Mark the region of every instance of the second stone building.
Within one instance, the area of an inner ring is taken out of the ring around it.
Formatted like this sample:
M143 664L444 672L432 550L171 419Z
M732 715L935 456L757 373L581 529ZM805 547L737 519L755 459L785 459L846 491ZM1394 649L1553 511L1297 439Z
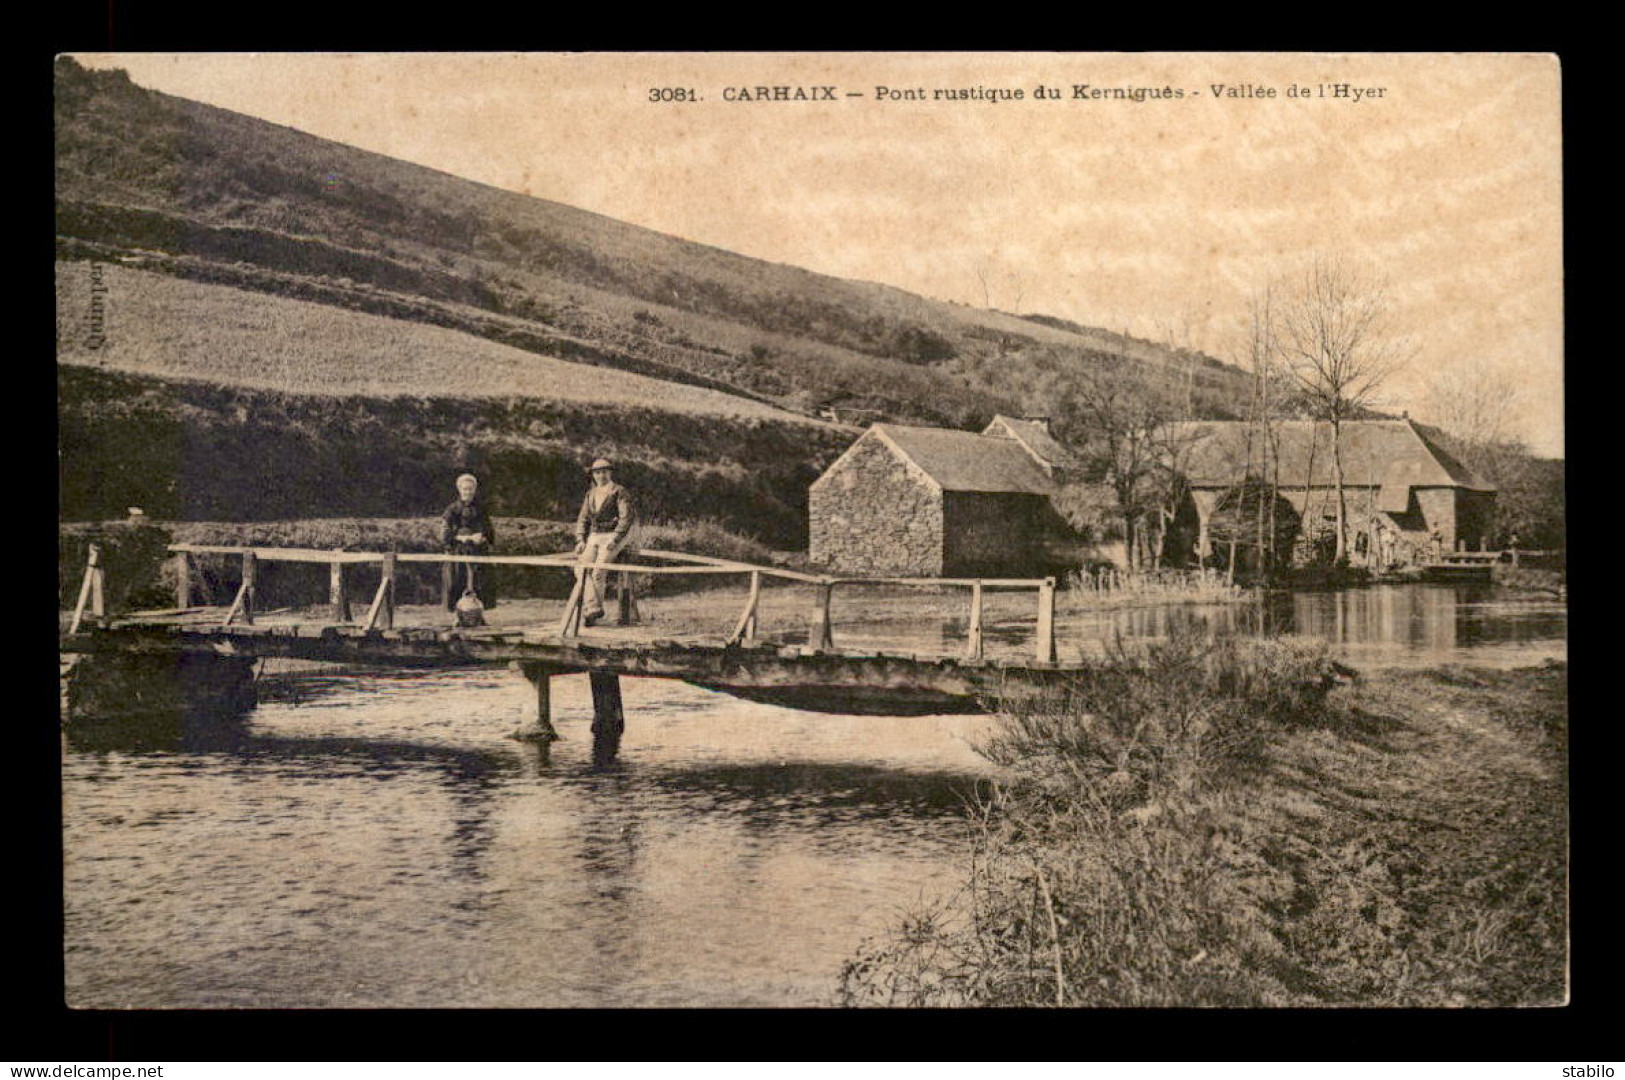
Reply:
M1033 577L1048 572L1053 546L1066 538L1067 528L1050 501L1070 461L1043 421L998 416L983 433L892 424L874 424L812 485L809 497L810 555L814 565L837 572L868 575Z

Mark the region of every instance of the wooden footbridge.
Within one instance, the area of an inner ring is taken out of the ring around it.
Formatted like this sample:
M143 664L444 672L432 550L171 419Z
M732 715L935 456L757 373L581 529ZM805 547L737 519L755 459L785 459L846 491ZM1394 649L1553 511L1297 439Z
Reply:
M1447 552L1423 565L1424 577L1428 580L1446 582L1468 582L1487 583L1492 580L1492 568L1502 557L1502 552L1481 550L1477 552L1463 550L1454 552Z
M106 571L93 545L72 622L59 635L62 654L120 657L174 667L182 656L193 669L208 668L208 657L241 671L259 658L280 657L376 666L454 666L503 662L521 669L537 689L537 724L524 736L551 739L549 676L587 671L593 686L597 734L618 738L622 722L618 676L674 678L744 698L816 711L892 715L976 711L1011 684L1042 685L1082 666L1057 663L1055 640L1055 579L867 578L829 576L674 552L642 550L637 560L598 566L619 581L617 618L605 626L583 626L584 577L575 555L477 556L171 545L176 586L175 608L114 614L108 610ZM459 628L443 605L399 619L395 596L400 566L413 563L501 566L575 575L570 597L543 622ZM841 648L831 616L835 590L864 590L879 586L963 589L967 602L964 640L958 648L940 653ZM661 637L640 622L633 575L733 577L749 585L744 605L722 625ZM259 568L269 562L327 564L330 603L315 610L262 612L257 605ZM984 650L984 595L993 591L1033 593L1032 648L1022 659L991 659ZM241 561L240 584L229 606L195 604L199 556L227 556ZM796 588L807 595L806 618L801 624L764 628L761 601L766 583ZM348 586L357 566L377 567L378 583L363 614L351 602Z

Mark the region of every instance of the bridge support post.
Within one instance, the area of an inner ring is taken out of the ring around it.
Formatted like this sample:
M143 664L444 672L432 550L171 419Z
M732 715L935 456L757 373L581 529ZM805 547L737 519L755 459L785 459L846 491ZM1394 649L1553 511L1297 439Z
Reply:
M561 738L551 723L551 697L550 686L553 670L545 665L530 663L518 663L517 666L531 683L534 689L537 709L535 720L531 723L522 725L508 737L518 740L547 743Z
M591 671L589 677L593 701L594 719L592 726L594 763L607 764L617 757L624 726L624 716L618 675L613 672Z

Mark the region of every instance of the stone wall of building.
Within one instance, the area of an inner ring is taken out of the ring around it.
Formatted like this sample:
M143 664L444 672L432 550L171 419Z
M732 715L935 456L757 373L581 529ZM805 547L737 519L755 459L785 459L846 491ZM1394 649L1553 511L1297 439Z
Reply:
M1486 533L1493 508L1494 494L1451 488L1413 488L1406 511L1392 514L1378 509L1379 488L1348 487L1345 496L1350 560L1355 565L1365 565L1374 560L1402 563L1425 561L1445 551L1455 550L1459 540L1475 551ZM1301 517L1301 526L1293 546L1291 563L1301 566L1327 562L1335 548L1336 493L1333 488L1281 488L1279 494ZM1202 521L1207 522L1222 492L1209 488L1191 493Z
M815 483L809 494L809 555L814 566L842 573L941 576L943 564L944 513L941 493L920 472L898 457L877 436L865 436L848 455Z
M1455 550L1458 533L1457 508L1457 488L1419 488L1414 490L1414 496L1430 535L1437 531L1444 551Z

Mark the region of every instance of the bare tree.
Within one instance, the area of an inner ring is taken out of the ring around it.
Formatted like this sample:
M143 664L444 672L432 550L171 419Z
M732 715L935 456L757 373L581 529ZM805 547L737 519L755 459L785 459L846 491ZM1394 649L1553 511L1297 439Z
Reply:
M1214 522L1209 527L1210 539L1222 531L1229 542L1229 573L1234 574L1239 545L1244 542L1255 549L1256 572L1267 578L1273 571L1283 531L1295 527L1291 522L1278 520L1278 495L1280 483L1280 421L1287 396L1280 384L1291 377L1283 371L1276 300L1277 286L1269 282L1249 299L1245 322L1233 353L1238 367L1250 373L1250 391L1245 411L1245 463L1241 483L1224 497L1233 521L1221 531ZM1245 506L1252 521L1243 521L1238 509Z
M1337 258L1317 257L1301 277L1283 282L1276 302L1278 337L1285 367L1331 428L1334 483L1336 493L1334 562L1342 563L1347 557L1347 516L1341 442L1343 421L1353 418L1372 403L1373 396L1405 355L1407 346L1393 330L1391 301L1382 282L1368 279Z
M978 280L982 294L982 306L984 310L990 310L992 306L989 282L989 274L991 266L991 259L983 259L973 264L972 268Z
M1503 377L1480 370L1459 367L1441 373L1430 384L1427 395L1430 415L1435 423L1466 443L1477 445L1488 445L1508 440L1508 431L1515 412L1521 402L1521 395L1516 387Z
M1129 569L1136 569L1148 561L1156 538L1144 535L1142 526L1148 519L1163 520L1162 508L1172 499L1171 485L1178 481L1166 446L1167 424L1176 414L1176 406L1165 391L1153 384L1135 363L1121 356L1096 354L1082 359L1056 401L1059 432L1066 441L1083 448L1084 456L1094 464L1098 475L1112 490L1117 518L1121 521Z
M1515 386L1505 378L1480 371L1458 369L1435 378L1428 390L1429 413L1441 431L1433 433L1442 445L1498 490L1491 512L1491 533L1499 545L1541 536L1546 543L1561 543L1563 495L1560 464L1540 460L1509 430L1522 397Z
M982 309L987 310L994 310L992 295L994 286L1000 276L998 269L1002 257L995 252L972 263L971 268L977 279L982 297ZM1021 304L1027 289L1024 277L1016 270L1007 270L1001 275L1009 282L1009 292L1012 298L1012 314L1019 314Z

